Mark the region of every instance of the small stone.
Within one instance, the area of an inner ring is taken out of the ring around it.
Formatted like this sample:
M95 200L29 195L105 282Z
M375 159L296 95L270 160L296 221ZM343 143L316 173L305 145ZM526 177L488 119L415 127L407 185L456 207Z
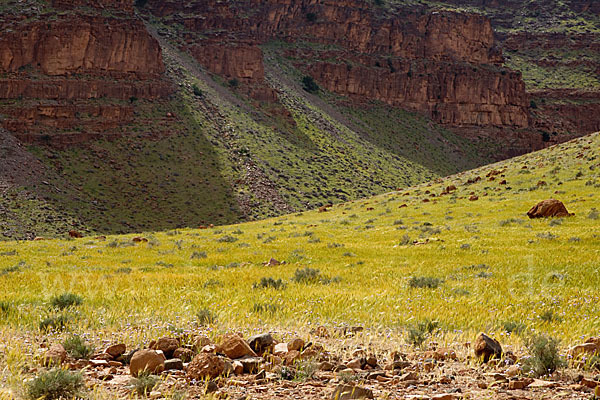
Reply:
M374 398L372 390L358 386L354 386L350 385L341 384L336 387L330 398L333 400L341 400L364 399L372 399Z
M434 400L456 400L461 398L461 396L453 393L444 393L442 394L437 394L432 396L431 399Z
M261 365L264 361L265 360L261 357L247 357L237 360L242 364L243 368L243 372L246 373L252 374L257 373L260 369Z
M195 354L191 349L184 348L180 347L173 352L173 358L177 358L182 360L184 362L189 362L194 358Z
M346 365L348 368L357 369L362 369L366 362L364 359L360 358L356 358L346 363Z
M377 358L375 356L371 355L367 357L366 362L369 366L374 367L378 366L377 365Z
M207 336L203 335L199 335L195 337L194 342L193 348L197 351L199 351L204 347L211 344L210 340Z
M520 375L522 371L522 369L521 367L516 365L511 365L506 371L506 375L509 377L514 377Z
M243 364L239 361L238 362L237 360L232 363L233 364L233 368L235 375L242 375L244 372L244 368Z
M293 350L302 351L303 348L305 344L304 340L300 338L295 338L293 339L287 343L287 350L289 351Z
M279 343L274 346L273 353L274 355L281 356L285 355L289 351L287 343Z
M250 347L243 338L237 335L227 335L224 340L222 345L223 353L227 355L230 359L236 359L241 358L245 356L249 356L256 357L257 355Z
M171 358L173 359L166 360L165 363L165 370L183 370L184 368L183 362L181 359L177 358Z
M500 343L496 340L490 337L483 333L480 334L475 341L473 346L476 357L482 358L484 363L486 363L492 358L500 358L502 355L502 349Z
M202 380L208 377L212 379L217 377L223 373L225 366L224 360L220 357L216 355L208 353L201 353L194 358L187 368L187 373L186 375L189 379Z
M320 371L331 371L334 369L334 365L331 363L327 361L323 361L325 362L321 362L318 367Z
M143 349L135 352L131 358L130 365L130 372L132 376L137 377L141 372L158 373L164 371L165 357L163 353L159 351L148 349Z
M288 366L293 365L296 360L300 359L301 355L299 351L294 350L287 353L284 358L284 364Z
M66 360L67 356L67 352L61 344L53 344L49 348L44 355L43 360L43 365L47 366L54 365L60 365Z
M409 372L400 376L400 381L415 381L418 379L418 375L414 372Z
M270 350L273 346L274 341L272 336L268 333L262 334L253 336L248 339L248 343L251 349L257 354L261 354L261 355Z
M511 390L521 390L525 388L526 388L529 384L530 383L524 380L517 380L515 381L510 381L508 385L508 389Z
M118 344L112 345L105 349L104 353L108 354L114 358L118 358L126 352L126 345L121 343L122 344Z
M180 345L179 340L169 337L163 337L158 340L150 349L158 350L162 351L167 359L172 358L175 350L179 348Z

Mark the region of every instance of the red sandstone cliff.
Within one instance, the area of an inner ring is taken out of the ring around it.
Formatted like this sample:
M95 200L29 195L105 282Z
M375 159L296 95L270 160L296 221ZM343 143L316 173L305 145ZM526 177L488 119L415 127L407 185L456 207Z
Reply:
M507 126L520 128L529 127L528 99L519 74L501 67L503 58L494 41L494 34L489 20L485 17L448 12L427 13L398 7L388 13L369 2L360 0L284 0L220 2L213 0L199 0L183 5L178 1L149 1L147 6L155 14L182 25L190 32L183 40L188 43L183 47L212 72L228 77L252 81L263 81L262 53L258 45L274 40L282 40L293 44L287 54L301 70L311 74L321 85L331 91L361 100L378 100L393 105L426 112L438 122L455 126ZM309 41L321 46L306 46Z
M24 141L30 142L49 137L59 144L67 135L69 142L105 134L119 134L123 130L115 129L134 121L134 106L122 102L131 99L158 99L170 93L170 83L163 78L164 68L159 43L147 33L143 23L132 15L132 2L121 0L98 0L84 5L102 9L115 9L115 16L105 16L79 8L84 2L72 0L54 0L54 7L73 9L67 13L58 11L26 14L8 13L0 18L0 90L2 125ZM92 102L96 99L102 99L102 103Z

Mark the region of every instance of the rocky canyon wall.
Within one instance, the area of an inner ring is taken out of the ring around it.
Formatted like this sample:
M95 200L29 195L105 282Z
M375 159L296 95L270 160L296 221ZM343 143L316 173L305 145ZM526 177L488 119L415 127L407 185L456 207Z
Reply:
M86 7L79 8L84 2L56 0L49 9L15 10L2 16L0 22L0 110L3 127L14 133L24 142L48 141L72 143L92 137L123 133L120 128L134 119L134 99L157 99L167 96L171 90L170 83L163 78L164 68L159 43L148 34L142 21L132 16L132 3L120 0L85 2ZM112 15L106 15L93 9L111 10Z
M320 85L335 93L346 95L359 101L377 100L393 105L425 112L440 123L456 126L497 126L523 128L529 127L528 100L519 74L501 67L503 60L501 52L495 45L494 33L488 18L451 12L429 12L399 7L388 10L374 6L372 2L355 0L282 0L221 2L213 0L200 0L188 3L149 0L146 7L157 16L185 27L184 48L211 71L225 77L253 81L263 81L262 53L258 45L282 40L288 56L298 68L314 77Z

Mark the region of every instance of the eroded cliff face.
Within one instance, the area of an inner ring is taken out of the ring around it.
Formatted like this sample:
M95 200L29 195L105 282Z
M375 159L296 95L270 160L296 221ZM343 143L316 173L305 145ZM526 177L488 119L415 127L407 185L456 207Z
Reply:
M52 5L58 8L21 10L2 15L0 41L0 114L4 115L2 125L25 142L48 141L60 144L82 141L92 137L123 134L125 130L120 128L134 120L134 99L159 99L171 92L170 84L163 78L164 68L159 43L147 33L143 23L133 16L131 2L106 0L87 3L85 8L78 8L82 2L58 0ZM112 9L114 16L103 16L93 8ZM64 13L57 9L66 7L72 10Z
M488 19L480 16L448 12L428 12L398 7L388 11L374 6L371 2L355 0L307 0L289 1L283 0L222 2L211 0L196 1L183 5L178 1L149 1L147 6L153 13L175 24L183 25L188 33L184 36L182 47L215 74L251 82L262 82L264 78L263 55L259 45L275 41L283 41L286 55L298 68L314 77L319 84L331 91L361 101L378 100L392 105L425 112L440 123L456 126L490 126L524 128L529 126L528 100L519 74L501 67L503 58L494 41L494 33Z

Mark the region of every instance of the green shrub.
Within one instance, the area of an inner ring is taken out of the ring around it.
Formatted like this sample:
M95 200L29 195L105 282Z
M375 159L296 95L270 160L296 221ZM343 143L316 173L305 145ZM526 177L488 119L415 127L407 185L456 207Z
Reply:
M238 239L235 237L227 235L226 235L217 239L216 241L222 243L232 243L237 241Z
M239 85L239 80L235 78L228 80L228 86L232 88L237 88Z
M297 283L312 284L319 283L324 284L328 284L338 282L341 280L339 277L330 278L326 276L322 275L319 269L313 269L308 267L304 267L306 268L296 270L291 280Z
M138 375L138 377L131 380L130 386L137 394L141 396L145 396L149 394L152 390L159 382L159 377L145 373L143 373Z
M280 309L280 306L276 304L268 303L255 303L252 308L252 312L260 314L264 313L273 315L274 314Z
M197 85L198 84L193 84L192 86L193 94L198 97L202 97L203 96L203 92L202 91Z
M63 343L64 348L70 356L76 359L88 359L92 355L94 351L93 347L89 346L81 337L76 335L72 335L66 339Z
M201 325L210 325L216 322L217 318L216 314L214 313L210 310L206 308L202 308L204 309L199 310L197 314L196 315L198 322Z
M318 85L312 76L307 75L302 78L302 82L303 88L306 91L310 93L317 93L320 89Z
M263 277L265 278L261 278L261 281L253 284L253 288L255 289L268 288L273 288L277 290L285 289L286 285L281 278L276 280L274 278L268 277L269 278Z
M59 314L54 316L50 316L41 321L39 325L39 329L46 332L53 330L57 331L64 330L67 326L70 320L68 316L64 314Z
M68 399L76 397L81 394L84 387L84 381L81 373L60 369L53 369L49 371L42 372L31 381L26 384L26 388L27 398L34 400L42 399L47 400L64 399Z
M83 303L83 299L81 296L71 293L63 293L62 295L55 296L50 299L50 303L53 308L64 309L81 305Z
M6 301L0 301L0 315L8 315L12 309L12 305L10 302Z
M523 370L535 377L541 377L551 374L559 368L564 366L565 362L559 353L559 341L556 339L541 334L539 335L534 335L526 340L526 346L530 355L531 356L523 361Z
M410 288L426 288L433 289L437 288L441 285L443 281L441 279L433 277L411 277L408 284Z
M407 331L408 335L408 342L416 347L420 347L433 333L439 326L439 322L427 319L416 324L409 326Z
M316 22L317 18L317 15L315 13L311 12L310 12L306 14L306 19L310 22Z
M523 323L514 321L506 321L502 323L502 329L506 332L510 334L514 333L516 334L520 334L524 332L526 328L526 327Z

